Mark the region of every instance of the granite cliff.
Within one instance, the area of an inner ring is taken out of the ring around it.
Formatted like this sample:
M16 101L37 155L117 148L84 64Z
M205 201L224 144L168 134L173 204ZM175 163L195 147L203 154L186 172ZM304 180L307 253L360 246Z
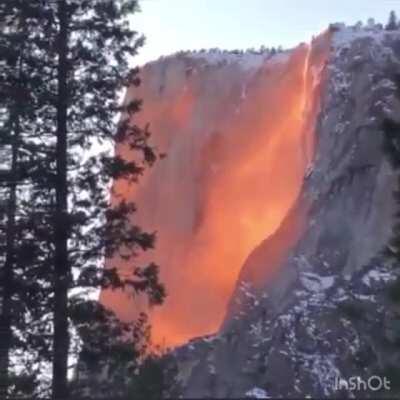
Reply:
M385 117L396 118L400 110L398 90L394 77L400 73L400 31L385 31L371 23L367 27L335 25L308 45L275 55L265 53L257 54L185 53L160 60L146 67L144 73L144 102L152 110L142 118L156 117L155 129L168 128L176 132L157 143L171 158L151 179L169 188L158 192L159 198L142 216L144 222L166 210L172 221L162 220L161 234L171 235L180 247L160 259L170 266L164 277L171 286L171 298L177 290L183 297L173 298L165 313L154 318L155 330L158 322L169 327L159 331L160 336L172 334L169 344L176 346L170 356L177 369L173 392L189 398L292 397L377 397L373 390L357 393L335 387L336 380L384 374L386 365L400 365L400 358L391 329L400 312L387 298L388 287L397 278L396 271L382 253L390 238L396 206L392 194L397 184L396 177L382 149L382 124ZM215 239L218 246L240 246L248 232L253 232L252 240L238 252L213 256L211 242ZM186 87L183 98L168 110L167 101L182 85ZM282 157L260 156L257 150L274 148ZM179 180L168 182L166 168L174 168ZM255 228L248 231L238 222L256 219ZM180 327L197 318L201 323L185 331ZM173 248L173 242L160 238L161 249ZM203 191L191 186L194 178L208 190ZM238 197L242 200L245 212L232 205ZM233 141L224 136L234 122ZM185 213L185 220L177 219L174 207ZM216 275L224 281L223 289L213 280ZM254 176L264 168L268 171L258 179ZM213 226L214 218L220 218L222 226ZM202 263L207 266L205 275L200 274ZM253 173L241 175L248 165ZM201 243L187 251L193 240ZM107 302L114 305L120 300L114 297ZM226 229L227 243L218 238L225 233ZM218 190L230 178L233 183ZM192 259L200 263L191 269ZM246 154L241 159L237 147ZM209 168L204 176L198 171Z

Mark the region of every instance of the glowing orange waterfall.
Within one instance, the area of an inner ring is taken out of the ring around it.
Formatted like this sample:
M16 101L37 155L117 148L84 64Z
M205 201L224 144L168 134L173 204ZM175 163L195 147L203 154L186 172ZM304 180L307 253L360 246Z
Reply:
M167 288L168 296L164 305L150 312L154 342L168 346L178 345L194 337L215 332L220 326L231 294L243 264L249 255L258 245L275 232L298 197L306 171L312 162L315 144L314 128L318 114L322 71L329 53L330 39L328 32L315 39L311 45L301 45L292 51L274 56L257 66L245 67L238 62L209 65L199 56L175 56L147 65L142 72L142 86L127 95L143 98L144 106L137 123L150 122L154 141L158 149L168 155L145 174L139 185L129 191L124 182L116 182L115 188L125 196L135 198L138 210L135 222L147 230L157 231L156 249L140 256L137 263L155 262L161 266L161 277ZM140 301L135 302L121 292L103 292L102 302L116 310L121 317L128 320L134 316ZM121 149L122 154L129 158L129 152Z

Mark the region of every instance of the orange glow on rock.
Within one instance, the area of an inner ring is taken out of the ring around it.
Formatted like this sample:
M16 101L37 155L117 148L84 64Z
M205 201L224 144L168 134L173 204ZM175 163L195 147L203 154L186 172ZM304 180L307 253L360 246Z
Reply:
M311 45L301 45L289 53L275 56L256 70L244 70L237 64L203 68L204 60L185 57L168 59L145 67L142 74L143 86L131 95L144 99L144 106L137 123L151 122L151 129L157 148L168 155L148 171L136 187L129 190L123 182L117 182L115 188L125 196L134 198L138 207L135 223L149 231L157 231L156 249L141 255L137 261L140 265L152 260L161 266L161 278L167 287L168 296L164 304L150 312L154 342L166 346L176 346L198 336L215 332L223 321L227 305L243 265L253 250L275 232L298 197L307 168L311 165L315 148L314 129L319 109L320 90L319 79L329 53L330 39L327 33L317 38ZM115 310L124 319L132 319L139 307L140 300L133 300L121 292L102 292L102 302ZM267 261L258 268L274 268ZM268 276L267 270L253 276Z

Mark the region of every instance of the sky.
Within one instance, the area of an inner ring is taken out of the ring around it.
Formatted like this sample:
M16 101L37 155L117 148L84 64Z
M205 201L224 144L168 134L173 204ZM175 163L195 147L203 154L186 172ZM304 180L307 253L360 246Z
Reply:
M138 65L181 50L192 50L205 48L236 49L258 48L262 45L269 47L281 45L285 48L290 48L309 39L323 30L332 22L342 22L353 24L360 20L365 22L371 16L378 22L386 22L391 9L394 9L400 17L400 0L141 0L141 12L132 16L132 23L135 29L146 36L146 43L135 60Z

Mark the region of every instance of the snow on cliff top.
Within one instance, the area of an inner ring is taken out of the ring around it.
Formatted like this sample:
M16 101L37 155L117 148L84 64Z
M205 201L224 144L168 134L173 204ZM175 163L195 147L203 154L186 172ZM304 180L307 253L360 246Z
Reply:
M290 50L284 50L272 51L263 47L260 51L252 50L245 50L247 51L238 50L232 51L216 49L193 51L183 51L167 56L163 56L158 59L147 64L147 65L159 62L160 61L178 57L184 57L202 61L207 65L211 65L213 66L234 64L239 65L244 71L257 69L260 67L267 61L269 63L279 63L287 61L290 55Z
M333 39L333 43L334 47L345 47L355 40L360 39L367 38L371 38L378 42L382 42L387 36L399 34L399 31L390 31L384 30L381 24L375 24L373 20L366 24L368 25L363 25L359 23L353 26L347 26L343 23L339 23L331 24L331 28L334 32Z
M212 51L200 52L192 52L188 54L191 58L204 59L209 65L232 64L238 64L245 70L256 69L262 66L265 61L274 62L285 62L289 56L289 51L281 51L277 53L273 53L267 50L258 52L248 51L243 52L239 51L232 51L210 50Z
M207 65L217 66L233 64L239 65L244 70L255 70L262 66L265 62L272 63L283 63L287 61L293 49L282 50L270 49L261 46L261 50L222 50L217 48L205 50L186 51L182 51L166 56L162 56L157 60L152 61L146 64L150 65L160 61L175 58L184 57L202 61ZM359 23L352 26L348 26L343 23L335 23L330 25L330 29L334 32L332 39L332 46L337 49L350 46L353 41L358 39L369 38L381 43L387 37L400 34L400 30L392 31L388 31L383 28L382 24L377 24L371 18L366 25Z

